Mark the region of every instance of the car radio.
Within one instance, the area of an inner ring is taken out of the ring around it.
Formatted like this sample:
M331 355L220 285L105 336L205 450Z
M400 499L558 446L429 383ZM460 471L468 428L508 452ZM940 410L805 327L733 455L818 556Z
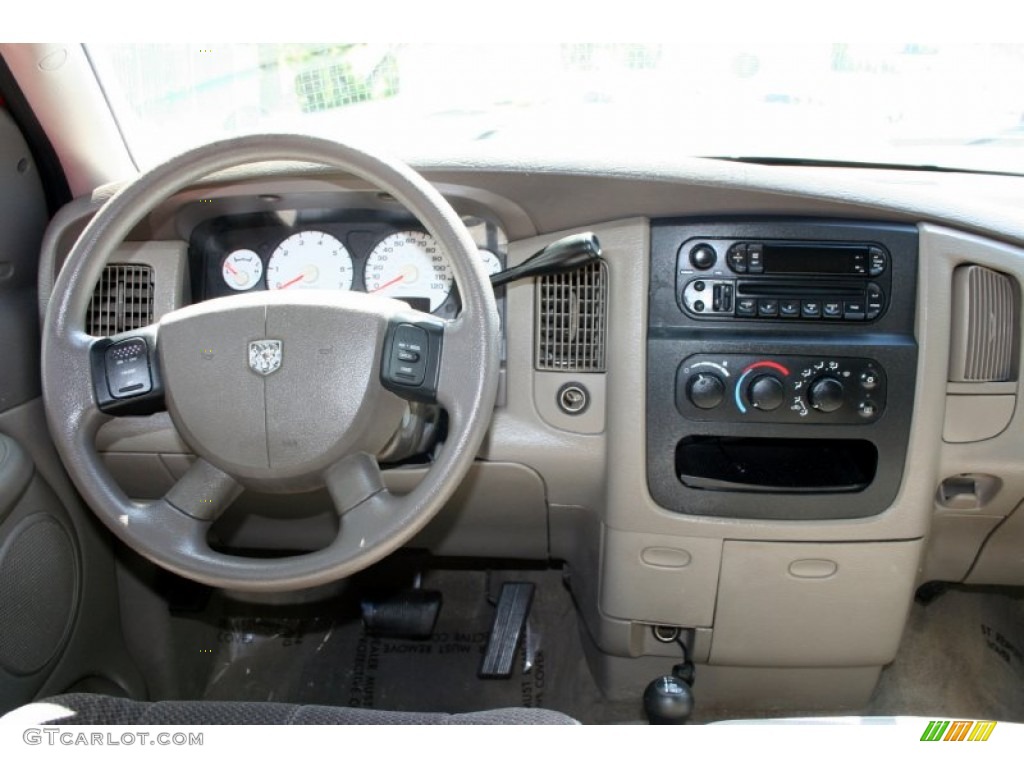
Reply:
M711 319L746 318L780 320L863 322L874 321L885 312L890 284L888 251L879 244L780 240L731 240L695 238L683 242L677 253L677 298L680 306L690 317Z

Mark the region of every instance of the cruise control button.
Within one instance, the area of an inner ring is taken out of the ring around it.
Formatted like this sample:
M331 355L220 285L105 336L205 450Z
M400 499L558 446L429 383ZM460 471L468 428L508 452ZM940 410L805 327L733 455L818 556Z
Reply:
M755 299L742 298L736 301L736 315L742 317L751 317L756 315L757 311L757 304Z
M416 352L408 350L403 350L399 349L397 356L397 360L404 362L416 362L420 359L420 355Z
M757 314L761 317L773 317L777 316L779 309L778 301L774 299L762 299L758 301Z
M800 301L784 299L779 301L779 314L783 317L799 317L801 308Z
M842 302L831 302L827 301L822 303L822 317L830 319L842 319L843 309Z
M817 301L803 301L801 304L801 316L805 318L817 318L821 316L821 303Z

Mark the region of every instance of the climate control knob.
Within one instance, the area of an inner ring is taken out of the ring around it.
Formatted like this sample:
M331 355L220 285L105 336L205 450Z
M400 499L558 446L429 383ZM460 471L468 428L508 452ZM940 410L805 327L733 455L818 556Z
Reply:
M722 401L725 394L725 384L718 375L707 373L698 373L691 377L687 385L687 396L696 408L706 410L716 408Z
M747 396L750 403L760 411L774 411L784 402L785 392L783 381L771 374L759 376L752 380L747 389Z
M809 404L815 409L824 413L831 413L841 408L844 403L844 388L842 382L830 376L826 376L818 379L811 385L808 395Z

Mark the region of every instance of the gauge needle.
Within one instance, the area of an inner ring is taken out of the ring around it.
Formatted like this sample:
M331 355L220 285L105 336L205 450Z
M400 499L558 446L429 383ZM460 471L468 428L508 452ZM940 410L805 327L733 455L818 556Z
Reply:
M284 283L278 286L279 289L286 289L295 284L303 280L306 276L305 271L299 275Z
M238 274L237 270L232 266L230 262L225 262L225 267L232 275L237 276Z
M391 286L404 280L406 275L403 273L372 290L368 293L373 293L381 291Z

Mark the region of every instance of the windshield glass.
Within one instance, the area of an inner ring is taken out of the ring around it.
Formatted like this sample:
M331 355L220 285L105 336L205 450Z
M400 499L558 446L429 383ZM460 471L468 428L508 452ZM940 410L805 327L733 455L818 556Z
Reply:
M133 44L91 45L86 47L129 146L140 167L146 167L191 146L230 135L273 131L302 132L385 147L397 154L456 157L474 144L515 159L536 150L585 152L613 158L703 156L797 159L956 168L1024 173L1024 45L856 45L852 44L671 46L661 44L425 45L373 44Z

